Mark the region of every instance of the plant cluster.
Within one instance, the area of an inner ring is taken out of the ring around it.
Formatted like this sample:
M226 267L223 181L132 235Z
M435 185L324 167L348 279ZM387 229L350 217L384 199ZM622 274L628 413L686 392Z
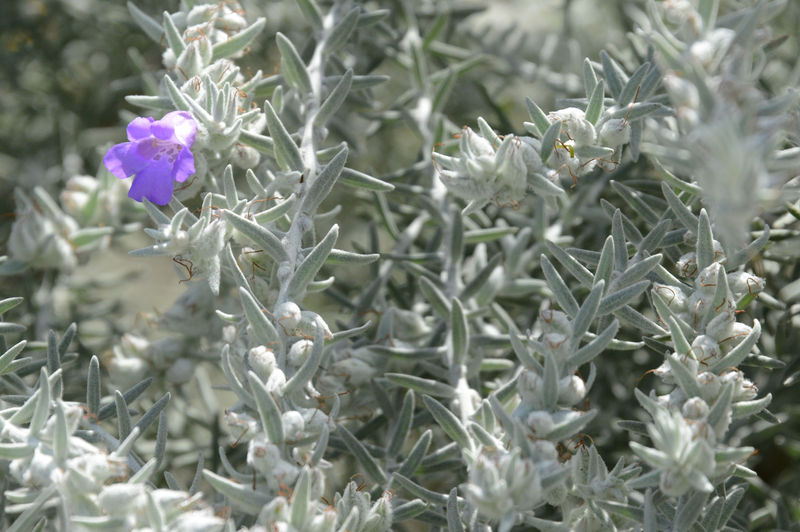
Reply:
M98 172L91 177L64 163L62 178L16 181L0 279L8 297L0 301L0 527L9 530L113 530L377 532L387 530L699 531L795 528L800 519L797 410L789 398L800 371L794 348L797 332L800 135L798 9L785 1L655 0L613 3L629 30L623 42L575 63L574 26L551 32L534 58L515 27L503 43L473 21L482 10L456 3L298 0L291 5L185 1L169 12L128 1L127 14L160 54L160 68L135 53L143 94L126 94L127 141L121 142L122 123L99 143ZM183 292L169 309L129 322L122 299L106 289L155 282L118 273L83 275L89 263L116 249L140 260L170 262ZM548 96L491 95L487 87L517 70L520 81L542 81ZM149 242L135 250L126 243L145 235ZM564 1L565 22L580 7Z

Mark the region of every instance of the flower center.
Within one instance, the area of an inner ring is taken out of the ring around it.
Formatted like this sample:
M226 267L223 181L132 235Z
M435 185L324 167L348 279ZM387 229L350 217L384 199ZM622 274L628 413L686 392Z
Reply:
M153 138L152 142L152 146L154 150L152 157L152 159L158 161L165 158L170 164L174 163L182 148L182 145L168 141Z

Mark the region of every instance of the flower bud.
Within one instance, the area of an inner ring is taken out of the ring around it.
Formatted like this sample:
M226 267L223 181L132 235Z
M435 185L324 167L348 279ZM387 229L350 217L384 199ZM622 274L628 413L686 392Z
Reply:
M289 301L277 305L274 311L277 324L280 324L289 335L298 325L302 316L300 308L296 303Z
M281 417L284 431L284 436L287 441L297 441L302 439L305 425L302 413L292 410L283 413Z
M680 275L685 278L690 278L695 276L698 271L695 252L690 252L681 256L676 263L676 267L679 274Z
M276 367L276 359L273 351L265 346L257 346L249 350L248 355L248 362L253 370L259 377L262 381L266 381Z
M254 168L260 163L260 153L252 147L241 144L235 144L231 153L231 161L238 167L244 169Z
M682 413L685 418L693 420L697 420L705 418L709 412L709 406L704 400L698 397L692 397L685 402L682 408Z
M526 369L522 371L517 382L518 390L523 400L536 405L540 404L541 399L540 399L542 383L542 379L535 371Z
M272 477L278 465L282 460L279 448L274 444L268 441L262 434L257 437L252 439L248 444L247 463L252 467L268 478Z
M538 172L542 169L543 165L540 154L541 144L539 140L528 136L519 137L521 142L520 149L521 156L528 173L533 173Z
M286 377L284 372L280 369L276 368L270 375L267 381L266 386L268 392L282 398L286 382Z
M461 151L466 155L473 158L477 158L483 156L487 156L493 159L495 151L490 141L479 134L474 132L471 128L467 127L462 131L460 143Z
M687 310L687 299L685 295L679 287L657 283L653 283L653 291L659 294L666 303L667 306L676 313L681 313Z
M393 509L388 496L384 495L378 499L370 509L362 528L362 532L382 532L389 529L392 523Z
M541 328L544 333L558 333L565 336L571 335L572 331L572 326L568 317L564 312L551 309L552 308L545 308L539 312L539 314L536 325Z
M315 515L312 519L309 525L309 532L334 532L336 529L336 525L338 517L338 514L334 508L326 508L322 514Z
M716 290L717 280L719 271L722 267L718 262L714 262L707 267L700 271L695 280L695 286L697 290L709 294L713 294Z
M548 413L543 411L533 411L528 416L526 420L526 424L533 432L536 437L543 437L553 429L554 423L552 416Z
M307 337L314 338L317 326L321 327L323 338L328 340L332 335L332 333L326 322L316 313L309 311L301 311L301 319L298 325L299 332Z
M765 288L765 279L743 271L729 273L727 276L729 287L734 294L738 297L748 294L754 296L760 293Z
M707 402L713 402L718 396L721 390L721 383L717 375L712 372L705 371L698 374L697 381L700 386L703 397Z
M259 425L254 417L245 413L240 413L230 410L226 410L224 414L223 420L232 439L238 442L245 442L250 440L256 435Z
M321 410L316 408L300 408L298 409L302 414L306 433L311 434L319 434L324 426L329 424L329 418L327 414Z
M585 119L585 113L580 109L571 107L552 112L548 116L549 122L562 121L562 131L567 133L574 142L576 146L582 146L594 144L596 137L596 133L593 125L589 121Z
M289 364L295 367L301 366L305 361L313 350L314 344L311 340L301 339L294 343L290 348L288 358Z
M103 488L98 498L99 506L112 515L125 515L130 511L140 506L145 493L145 484L119 483L107 485Z
M584 381L576 375L572 375L572 376L561 379L558 385L558 402L569 407L574 405L584 398L586 391L586 387Z
M720 355L720 348L717 342L709 336L705 335L698 335L693 341L691 345L691 350L694 355L702 365L711 365L717 360Z
M751 333L752 329L751 327L744 323L738 322L733 322L727 332L727 336L718 339L718 341L723 353L727 354L732 349L740 343Z
M624 119L611 119L602 124L600 128L600 141L603 145L614 148L628 143L630 139L631 129L628 121Z

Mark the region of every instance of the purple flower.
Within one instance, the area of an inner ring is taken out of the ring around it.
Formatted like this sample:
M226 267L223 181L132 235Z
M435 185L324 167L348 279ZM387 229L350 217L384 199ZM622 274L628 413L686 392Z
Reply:
M130 198L141 202L144 197L157 205L165 205L170 201L174 187L174 181L183 182L195 171L194 158L190 149L194 143L197 130L197 123L187 111L174 111L166 114L161 120L155 120L151 117L137 117L127 126L127 135L130 142L121 143L111 147L104 157L103 161L107 169L118 178L123 179L134 176L134 180L128 194Z

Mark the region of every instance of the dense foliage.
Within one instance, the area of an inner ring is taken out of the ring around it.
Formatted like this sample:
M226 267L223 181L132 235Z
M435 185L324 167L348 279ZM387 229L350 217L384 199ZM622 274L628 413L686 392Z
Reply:
M467 3L414 0L178 3L77 1L33 2L17 0L0 7L0 158L3 252L0 262L0 528L12 531L43 530L321 531L460 530L796 530L800 517L800 412L791 397L800 376L798 359L800 104L800 6L786 0L655 0L604 2Z

